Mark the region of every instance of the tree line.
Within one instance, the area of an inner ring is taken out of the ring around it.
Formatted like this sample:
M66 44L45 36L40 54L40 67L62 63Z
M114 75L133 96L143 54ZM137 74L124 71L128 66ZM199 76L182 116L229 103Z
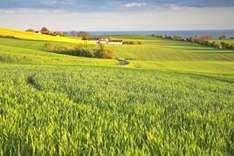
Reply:
M225 49L232 49L233 51L234 47L234 44L231 44L224 41L222 41L228 38L224 35L223 35L218 38L220 40L216 42L217 41L212 41L212 36L208 35L196 35L192 37L185 38L180 36L172 36L164 35L166 36L160 35L151 35L152 37L156 37L158 38L171 40L178 41L184 41L188 42L195 43L205 46L212 47L212 48ZM234 38L230 38L230 39L234 39Z
M28 29L25 31L30 32L38 33L54 36L64 36L65 34L63 32L59 31L51 31L47 28L46 27L42 27L38 32L38 30Z

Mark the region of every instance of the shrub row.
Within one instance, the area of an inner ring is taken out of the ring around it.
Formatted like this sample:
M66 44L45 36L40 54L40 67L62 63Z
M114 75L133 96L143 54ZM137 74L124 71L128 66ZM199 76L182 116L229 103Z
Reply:
M39 33L53 36L64 36L64 33L63 32L55 31L51 31L47 28L46 27L42 27L40 31L31 29L24 30L27 32Z
M178 36L167 36L155 35L151 35L154 37L165 39L167 39L177 41L183 41L195 43L205 46L212 47L212 48L225 49L234 49L234 45L233 44L225 43L227 42L222 42L218 43L220 42L208 41L212 39L212 37L207 35L200 36L196 36L187 38L185 38Z
M99 47L97 48L86 48L82 46L71 47L67 48L68 47L62 47L56 46L52 44L48 43L46 43L45 46L47 51L53 52L55 53L68 55L77 56L88 57L99 58L103 58L110 59L114 58L114 51L111 49L107 49L109 48L104 47L104 45L99 45Z
M12 36L8 36L0 35L0 38L4 38L15 39L19 39L19 38Z
M134 45L141 45L143 43L140 41L123 41L123 44Z
M191 41L189 42L197 43L201 45L210 47L214 48L223 49L232 49L230 50L234 49L234 45L232 44L230 44L225 42L221 42L219 43L214 41L210 42L212 41Z

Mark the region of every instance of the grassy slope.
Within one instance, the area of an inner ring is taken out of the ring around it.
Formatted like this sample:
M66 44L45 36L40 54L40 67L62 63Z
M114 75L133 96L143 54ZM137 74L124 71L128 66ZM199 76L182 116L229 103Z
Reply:
M234 115L233 106L234 92L233 79L190 74L181 74L170 72L163 72L152 70L144 70L98 67L72 66L68 67L50 66L7 65L2 65L0 69L0 86L1 112L0 125L3 129L0 144L4 155L44 155L54 155L58 152L63 155L133 155L232 155L233 150L232 141L234 124L232 119Z
M233 51L220 50L212 49L193 44L182 42L171 41L163 40L157 40L142 40L144 45L138 45L110 46L117 52L117 56L126 58L130 60L130 64L123 67L136 68L156 69L169 70L174 70L188 72L190 71L195 72L221 73L226 74L233 74L233 67L234 55ZM0 53L2 54L0 58L1 62L15 63L28 64L26 63L35 64L60 64L85 65L118 66L117 61L113 60L95 59L67 56L49 53L45 51L45 45L49 41L29 41L13 39L0 38ZM67 43L49 42L56 45L68 47L73 46L75 44Z
M174 41L159 39L152 37L136 36L131 36L125 35L127 36L117 36L117 38L121 38L127 40L138 40L142 41L143 45L134 45L114 46L110 46L117 51L119 57L123 57L131 60L132 64L130 66L138 68L148 68L168 70L172 70L194 72L222 73L225 74L234 74L234 50L223 50L206 47L197 44L179 41Z
M131 58L130 65L125 67L134 69L120 69L115 60L93 59L54 54L45 51L44 44L48 41L27 41L11 39L0 39L0 126L3 135L0 136L0 153L4 155L58 155L58 152L62 155L153 155L232 155L234 150L233 145L233 134L234 124L233 120L234 114L233 108L234 98L234 72L233 53L229 51L219 51L181 42L172 42L164 40L153 40L134 36L134 38L141 39L144 43L141 47L135 46L111 47L117 49L117 53L120 57ZM74 46L68 43L60 43L66 46ZM197 72L206 72L201 74Z
M56 42L52 41L42 40L43 41L24 40L14 39L4 38L0 38L0 62L4 63L25 64L38 64L42 65L44 64L69 65L93 65L106 66L113 65L117 64L117 61L113 60L92 59L79 57L67 56L50 53L46 51L45 44L50 43L56 44L64 46L75 46L79 44L83 44L83 42L77 44L57 41Z
M142 42L144 44L140 45L132 45L114 46L110 46L113 48L117 50L119 56L124 57L128 59L147 60L166 61L195 61L200 60L198 61L207 60L214 60L233 61L234 59L234 51L232 50L223 50L206 47L196 44L187 42L179 41L174 41L154 38L152 39L147 37L146 36L144 41L144 37L138 37ZM130 39L133 37L121 37L124 39Z
M52 41L61 42L76 43L81 44L79 43L83 43L83 41L78 39L74 39L66 37L55 36L40 34L29 32L22 31L20 30L8 29L4 28L0 28L0 36L9 36L21 39L34 40ZM94 44L94 42L89 42L90 44Z
M233 45L234 43L234 39L227 39L223 40L211 40L218 43L225 42Z

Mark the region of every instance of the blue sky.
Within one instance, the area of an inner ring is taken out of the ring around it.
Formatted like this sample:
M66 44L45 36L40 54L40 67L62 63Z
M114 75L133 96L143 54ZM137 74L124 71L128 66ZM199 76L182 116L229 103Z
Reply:
M42 26L46 26L58 30L136 30L180 30L185 29L189 30L194 29L234 29L234 21L232 16L234 15L234 0L0 0L0 27L13 27L25 29L29 27L37 29Z
M234 6L234 1L232 0L1 0L0 4L0 8L8 9L11 8L24 8L45 9L58 9L78 11L84 11L88 10L97 11L110 11L122 9L124 7L129 7L136 8L143 7L148 8L146 7L152 8L154 7L175 5L179 6L196 7L229 7Z

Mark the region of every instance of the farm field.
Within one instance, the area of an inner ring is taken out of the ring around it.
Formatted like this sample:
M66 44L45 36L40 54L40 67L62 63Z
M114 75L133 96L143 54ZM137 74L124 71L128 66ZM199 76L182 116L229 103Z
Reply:
M222 40L211 40L218 43L224 42L225 43L232 44L233 46L234 42L234 39L226 39Z
M234 60L233 59L233 50L229 50L217 49L208 47L193 43L181 41L175 41L163 39L160 39L155 37L151 37L133 36L139 39L130 39L133 37L129 36L124 36L120 39L129 40L133 40L140 41L144 44L140 45L132 45L114 46L110 46L117 50L118 54L122 57L129 58L127 59L149 60L165 61L170 60L180 61L207 60L229 60L228 58L231 57L230 60ZM125 52L128 51L128 53Z
M116 37L126 40L142 40L142 45L107 46L115 52L116 57L129 60L129 65L119 65L117 59L101 59L80 57L53 53L48 50L45 45L50 44L56 47L71 47L84 44L81 40L77 43L47 39L48 35L39 41L35 35L32 39L19 34L20 39L0 38L0 128L1 132L0 139L0 155L20 155L24 156L31 155L234 155L234 51L209 48L195 44L184 42L166 40L145 36L120 36ZM96 46L89 43L88 47ZM16 32L11 31L14 37Z
M169 70L173 70L189 72L199 72L229 74L233 74L234 55L233 50L223 50L204 47L200 45L184 42L164 40L150 37L132 36L144 43L141 45L133 45L111 46L107 47L115 51L116 57L128 59L131 64L124 66L119 66L117 61L113 59L99 59L79 57L50 53L48 53L45 45L48 43L56 47L61 48L73 47L79 45L83 45L82 40L79 44L45 41L34 41L2 38L0 38L0 43L1 54L0 58L1 62L9 63L32 64L55 64L78 65L93 65L118 67L131 68L152 69ZM127 40L131 39L131 36L123 36L122 39ZM88 44L88 47L96 46Z
M54 36L47 35L34 33L30 32L26 32L24 31L11 29L5 28L0 28L0 37L9 37L21 39L34 40L44 40L48 41L63 42L74 43L78 44L82 42L83 41L79 40L71 38L66 37ZM90 44L94 44L96 43L90 42L88 43Z

